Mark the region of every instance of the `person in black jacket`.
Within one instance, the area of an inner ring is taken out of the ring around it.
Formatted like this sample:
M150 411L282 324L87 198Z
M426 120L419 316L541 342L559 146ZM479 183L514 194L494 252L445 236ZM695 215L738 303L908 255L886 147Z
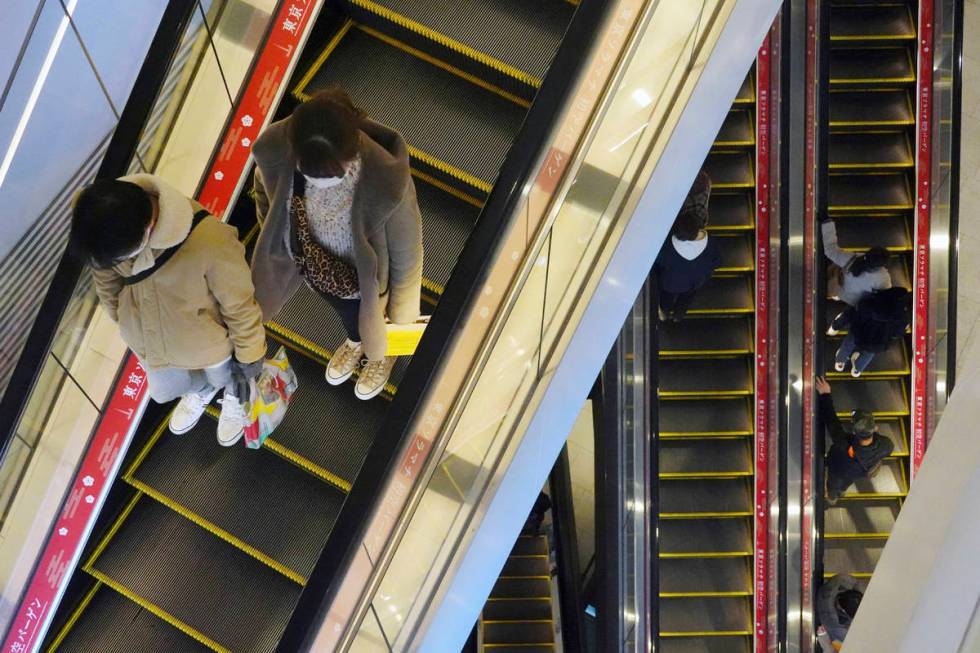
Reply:
M894 446L893 442L877 432L874 418L871 412L859 409L852 411L852 432L848 433L843 428L835 410L830 385L824 377L816 377L815 386L818 396L820 414L832 443L831 447L825 458L825 482L826 498L829 505L833 505L853 483L876 472L882 461L892 453Z
M866 369L876 354L886 350L893 339L902 337L911 322L911 295L906 288L896 287L867 294L858 304L856 308L850 308L845 312L849 330L835 356L835 370L839 372L843 371L849 359L852 365L851 375L856 378Z
M662 321L670 320L678 322L683 319L697 292L710 278L720 262L720 253L716 239L710 237L705 229L708 220L707 199L710 192L710 180L703 172L698 178L691 194L685 202L673 225L671 237L665 242L654 265L659 290L659 316Z

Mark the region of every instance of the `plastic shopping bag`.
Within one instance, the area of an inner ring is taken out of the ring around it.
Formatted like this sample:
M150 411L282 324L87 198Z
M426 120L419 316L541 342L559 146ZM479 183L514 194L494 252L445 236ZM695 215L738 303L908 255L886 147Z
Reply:
M265 360L262 371L258 377L249 381L249 390L244 408L246 419L244 439L247 448L258 449L284 418L289 404L298 386L297 376L290 364L284 348L280 347L273 357Z
M386 356L408 356L414 354L429 321L429 316L421 316L417 321L411 324L399 324L387 323L387 345Z

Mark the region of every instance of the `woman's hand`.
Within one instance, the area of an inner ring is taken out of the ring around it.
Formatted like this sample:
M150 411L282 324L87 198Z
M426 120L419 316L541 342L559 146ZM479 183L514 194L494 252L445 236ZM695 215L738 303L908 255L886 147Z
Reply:
M824 376L816 376L815 379L815 389L819 395L827 395L831 394L831 387L829 383Z

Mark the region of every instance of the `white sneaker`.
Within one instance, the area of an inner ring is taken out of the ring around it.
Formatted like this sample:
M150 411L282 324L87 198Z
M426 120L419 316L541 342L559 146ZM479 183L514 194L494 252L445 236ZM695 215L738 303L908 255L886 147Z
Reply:
M245 415L243 407L238 398L226 391L219 402L222 406L217 429L217 440L220 445L227 447L232 446L238 442L244 435Z
M217 389L211 388L210 390L206 390L204 394L192 393L183 396L171 415L169 422L169 429L173 434L180 435L189 431L197 424L208 405L217 393Z
M826 332L826 335L831 336L831 337L836 336L839 334L839 330L835 329L833 326L829 326Z
M857 360L860 356L860 352L854 352L851 356L851 361L852 365L851 372L851 376L854 378L859 378L863 372L856 367Z
M360 362L362 354L362 345L347 339L334 353L330 360L326 369L325 376L326 381L331 385L340 385L350 378Z
M846 360L845 362L841 362L837 360L836 359L836 355L835 353L835 358L834 367L835 371L839 372L843 372L845 368L846 364Z
M355 389L355 396L360 399L367 400L377 396L383 389L389 378L396 359L395 357L387 357L378 361L364 361Z

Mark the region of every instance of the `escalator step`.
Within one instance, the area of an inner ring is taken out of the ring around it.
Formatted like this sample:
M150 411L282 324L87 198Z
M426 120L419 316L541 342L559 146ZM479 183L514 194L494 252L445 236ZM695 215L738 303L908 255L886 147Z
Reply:
M384 24L407 25L409 29L464 55L481 59L490 59L485 63L492 68L510 68L540 81L547 70L574 11L575 7L564 0L547 0L531 3L514 0L500 0L490 3L473 0L461 0L451 3L420 3L414 0L351 0L354 18L368 21L367 15L371 14L375 16L394 13Z
M703 168L712 179L712 189L749 188L753 187L755 181L752 161L752 157L746 152L713 152L708 155Z
M891 379L861 379L856 380L835 379L831 381L835 407L840 416L849 416L852 411L859 408L872 411L876 416L903 416L909 414L907 395L903 380Z
M859 91L840 91L831 93L829 111L831 128L852 127L911 125L915 122L914 113L908 91L901 89L869 90L863 89Z
M709 202L709 231L732 230L750 230L755 227L752 200L744 193L728 193L712 192Z
M891 256L888 262L888 267L893 286L898 287L903 287L907 289L911 289L911 280L906 256Z
M904 47L890 48L869 48L838 50L832 50L830 54L830 85L879 84L907 84L915 81L915 73L910 52Z
M751 634L752 625L750 599L741 597L667 598L660 600L660 629L661 637L675 635L713 633Z
M510 556L506 561L500 575L510 577L538 577L550 575L550 564L548 558L543 556L527 557Z
M131 653L136 650L142 653L204 653L211 650L188 635L106 586L102 585L96 592L80 616L56 650L62 653Z
M755 89L756 91L754 76L751 72L745 79L740 87L734 102L737 105L750 104L754 104L756 99L755 94Z
M728 514L752 516L752 504L750 479L742 478L733 479L661 480L659 484L659 510L662 519L671 516L719 515Z
M422 217L423 239L423 283L428 286L434 284L440 287L445 287L466 241L480 213L480 208L417 178L415 183L419 205Z
M485 604L482 614L484 621L544 620L552 619L552 609L549 596L549 600L529 600L525 601L515 600L491 600Z
M733 109L728 114L712 146L719 147L750 146L755 144L753 117L751 111L740 109Z
M658 391L661 396L699 396L752 394L752 373L744 357L721 357L706 359L663 359L660 364L660 383Z
M744 235L717 235L717 240L720 251L721 263L716 273L737 272L749 272L754 270L755 260L754 240Z
M830 539L834 535L871 535L891 532L900 510L900 506L897 499L873 500L840 500L836 505L826 508L824 515L824 533L826 538Z
M524 116L524 108L508 99L465 80L355 27L348 32L302 91L307 95L332 84L338 84L346 89L357 104L365 109L370 116L400 132L411 146L437 160L435 167L445 164L463 173L461 180L485 191L494 180Z
M830 11L831 19L830 29L832 42L837 41L909 40L915 38L915 29L912 17L906 4L894 5L832 6Z
M659 401L659 425L661 437L720 435L744 435L753 433L751 404L743 398L734 399L707 399Z
M885 168L911 168L914 164L911 148L908 138L904 132L873 133L830 133L829 154L829 165L831 169L856 168L866 169Z
M704 637L668 637L660 640L658 649L659 653L751 653L752 648L749 637L743 636L706 636Z
M752 579L749 561L743 558L668 558L660 561L659 566L660 596L682 594L696 595L721 594L752 594Z
M907 176L903 173L875 173L873 174L830 174L829 179L829 211L859 211L863 212L912 209L913 201L908 184Z
M906 216L885 215L883 216L860 216L842 217L836 220L839 245L846 250L854 250L865 251L871 247L876 246L884 247L893 251L910 251L912 247L912 239Z
M670 321L661 323L658 335L659 339L659 351L661 356L696 354L697 353L729 354L750 353L753 349L751 319L744 317L723 317L719 318L687 319L679 323Z
M526 599L534 599L550 597L551 593L549 578L498 578L490 594L491 599L517 598Z
M547 539L543 536L529 536L523 535L518 537L510 554L511 556L532 555L537 555L548 556L548 550Z
M550 622L493 623L484 623L483 634L483 640L485 644L504 644L517 645L550 644L554 641L554 625Z
M752 461L749 440L745 438L727 439L710 438L704 439L663 440L659 446L659 474L661 478L681 478L686 476L713 477L724 477L747 476L752 475Z
M717 276L711 278L697 293L689 310L689 314L721 314L750 313L754 312L754 297L750 282L743 276Z
M262 652L273 651L288 621L301 590L300 586L151 499L142 497L92 566L104 582L113 582L216 643L232 650Z
M191 432L178 436L164 432L132 475L134 484L216 526L279 563L305 577L309 575L329 534L344 498L340 490L311 475L265 448L254 451L240 446L221 448L214 440L216 421L205 417Z
M862 378L877 376L904 376L910 373L909 359L906 352L904 339L894 340L886 351L876 354L873 360L863 373ZM824 349L825 368L828 377L844 377L850 375L850 364L841 372L836 372L833 367L836 353L843 340L843 336L827 337Z
M824 541L824 570L826 574L846 573L855 574L870 574L876 566L886 542L886 538L849 538L847 539L829 539Z
M845 492L844 497L867 496L877 496L890 497L905 496L909 491L902 459L894 458L888 458L883 461L876 474L870 477L866 477L856 482Z
M684 554L690 557L710 557L721 554L732 556L751 556L753 551L751 527L747 519L733 518L731 519L697 519L665 520L660 523L660 543L659 552L662 557L677 557Z

